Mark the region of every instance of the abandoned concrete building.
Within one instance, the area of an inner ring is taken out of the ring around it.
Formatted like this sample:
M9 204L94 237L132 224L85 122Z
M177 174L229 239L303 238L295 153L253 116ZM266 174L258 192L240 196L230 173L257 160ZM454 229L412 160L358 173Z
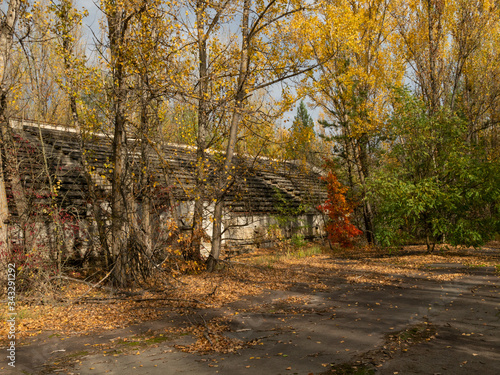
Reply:
M30 205L40 217L49 212L54 199L50 192L56 191L57 206L68 216L72 218L73 227L65 241L67 246L88 248L96 244L91 205L98 205L103 212L109 212L112 171L112 141L109 136L101 134L86 134L83 142L81 135L73 129L25 120L12 120L11 124L18 146L17 155L24 186L29 195ZM227 194L223 222L223 247L264 246L270 241L269 228L278 228L284 237L298 236L313 237L323 234L323 217L315 207L326 200L326 189L320 179L323 171L303 163L237 155L232 176L234 182ZM166 227L174 208L181 223L181 230L190 230L192 217L196 164L196 148L183 145L165 144L148 147L147 162L150 166L153 201L152 221L156 235L168 231ZM208 166L205 192L205 233L211 234L212 187L216 168ZM11 242L22 234L15 230L17 213L14 202L11 182L6 178L6 194L8 198L9 223ZM137 141L132 139L128 141L130 168L139 168L141 155ZM210 164L216 166L219 153L208 152ZM202 244L206 252L210 250L209 239ZM137 209L142 210L139 197ZM84 168L90 170L89 174L84 173Z

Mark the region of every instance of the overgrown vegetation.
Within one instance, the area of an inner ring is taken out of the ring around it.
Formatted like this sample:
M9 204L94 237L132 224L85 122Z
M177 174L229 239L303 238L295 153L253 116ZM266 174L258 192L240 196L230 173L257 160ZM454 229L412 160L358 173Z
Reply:
M499 135L500 88L497 77L500 70L500 5L487 0L447 2L415 0L393 1L180 1L103 0L92 9L101 18L92 43L83 31L89 11L77 7L72 0L48 1L8 0L1 15L0 46L0 266L16 264L17 291L27 298L45 300L70 279L124 291L188 273L214 272L225 268L222 259L233 219L252 224L274 218L265 229L271 246L279 246L282 258L300 259L316 252L306 246L310 236L326 233L333 247L365 246L379 246L390 252L405 245L425 242L429 254L442 244L480 247L500 232L500 142ZM298 222L297 216L316 214L319 209L325 217L323 225ZM297 113L289 127L284 116L298 102ZM322 111L316 124L308 111L308 103ZM265 203L252 205L264 195L279 203L274 207ZM234 207L239 207L238 218L230 217Z
M460 116L444 109L434 114L428 114L423 102L417 99L406 91L400 91L396 97L395 112L384 133L385 152L381 152L382 165L371 178L370 198L377 208L376 237L382 246L395 246L425 238L428 251L432 253L438 241L449 243L453 246L461 245L478 247L494 237L500 227L500 208L497 204L500 200L500 164L491 160L488 156L486 150L479 145L468 142L466 121Z

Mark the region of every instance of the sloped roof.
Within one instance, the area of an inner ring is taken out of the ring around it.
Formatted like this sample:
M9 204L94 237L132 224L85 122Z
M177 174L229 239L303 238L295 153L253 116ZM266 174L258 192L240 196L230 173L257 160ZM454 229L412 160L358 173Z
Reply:
M35 194L38 202L49 203L49 187L47 174L57 177L58 199L63 207L69 207L83 215L86 209L88 187L82 164L82 155L85 154L88 164L93 170L93 181L101 198L105 201L111 186L112 151L110 138L99 134L85 136L83 153L79 133L72 129L29 121L18 121L14 126L19 149L18 153L26 187ZM250 214L276 214L283 205L295 209L302 207L315 207L326 199L326 192L323 184L318 180L321 175L320 170L298 162L288 161L279 161L262 157L253 157L236 155L234 159L235 168L231 173L233 182L226 199L226 205L233 213ZM155 146L148 151L148 162L152 167L152 183L157 187L154 195L157 204L166 204L166 194L172 194L177 201L192 201L197 160L195 148L181 145L168 144ZM207 158L206 200L210 200L216 180L215 174L221 162L221 153L209 152ZM140 143L132 139L128 141L129 150L128 157L130 165L138 171L140 156L139 149ZM166 186L164 173L168 174L170 186ZM10 211L15 213L15 206L9 205Z

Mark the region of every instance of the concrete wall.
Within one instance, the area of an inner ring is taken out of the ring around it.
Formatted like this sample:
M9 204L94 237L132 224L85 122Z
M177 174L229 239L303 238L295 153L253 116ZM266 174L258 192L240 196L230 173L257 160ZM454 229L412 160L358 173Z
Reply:
M306 214L290 219L285 222L272 215L260 214L262 215L248 215L234 214L226 212L224 216L222 225L223 231L222 239L224 248L228 249L264 247L271 246L276 239L276 232L283 238L289 239L295 236L301 236L308 239L316 238L324 234L324 227L323 216L319 214ZM210 237L212 233L212 224L209 220L205 220L205 231ZM208 255L211 248L210 242L203 242L203 255ZM210 213L212 207L208 207Z

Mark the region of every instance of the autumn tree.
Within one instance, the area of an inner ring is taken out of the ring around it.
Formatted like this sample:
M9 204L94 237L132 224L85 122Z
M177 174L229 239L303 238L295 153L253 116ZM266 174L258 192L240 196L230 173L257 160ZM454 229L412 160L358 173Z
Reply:
M7 14L2 14L0 34L0 120L2 140L0 155L0 243L5 245L7 237L7 232L6 223L8 216L8 206L6 190L6 185L4 161L5 134L8 132L7 103L7 96L9 88L6 78L6 73L10 58L13 37L21 5L21 1L11 1L8 5Z
M181 86L189 81L184 70L178 68L178 53L191 44L181 41L186 36L180 29L178 14L174 5L160 1L134 1L124 4L120 2L107 1L102 3L106 21L107 38L103 45L104 72L108 72L105 91L110 104L102 103L113 130L112 145L113 154L111 184L111 238L109 247L114 264L114 278L118 286L127 285L131 277L148 275L153 263L153 235L151 214L153 201L153 165L151 161L153 154L161 158L161 140L159 136L164 109L175 92L187 96ZM165 180L168 186L168 168L164 168ZM190 66L187 59L184 65L189 73Z
M406 66L408 78L414 82L415 92L425 104L429 113L439 112L443 107L455 113L462 112L468 117L469 140L483 129L493 126L496 121L489 116L490 110L498 106L498 87L495 83L498 72L497 58L498 50L497 46L499 27L498 4L487 0L446 2L441 0L402 1L392 14L397 26L394 41Z
M161 235L153 233L154 223L153 216L155 188L156 184L154 158L159 156L163 174L161 180L167 190L172 184L171 171L163 156L161 148L164 140L168 141L169 137L162 138L162 126L165 119L164 111L175 98L177 89L186 74L187 61L180 61L183 48L179 30L175 30L175 19L169 14L175 10L170 3L159 1L149 1L147 7L130 27L129 53L130 77L128 84L131 89L131 107L132 113L129 120L129 136L135 139L134 148L129 143L129 150L140 155L139 159L130 161L134 176L133 180L135 205L129 214L133 239L136 245L143 249L147 266L143 264L142 269L147 273L159 245ZM168 199L170 204L169 211L175 220L178 229L180 225L176 205L170 192Z
M191 231L190 239L185 242L184 255L187 259L200 260L202 238L206 236L204 223L206 202L211 199L210 188L207 183L210 167L208 148L219 149L227 133L225 97L231 74L227 72L230 65L228 45L221 42L220 34L224 26L234 18L234 5L226 0L211 2L196 0L183 2L185 11L172 14L177 31L182 39L178 46L182 50L181 65L185 69L178 79L172 81L176 94L171 103L175 108L172 114L174 122L169 124L173 128L177 127L182 142L196 146L195 178L194 185L188 192L193 202L192 216L190 221Z
M54 21L47 1L35 2L31 10L33 20L30 25L30 41L21 43L19 54L21 58L18 62L23 70L22 78L19 89L19 100L22 104L20 114L27 119L65 124L68 120L68 103L65 93L58 84L59 73L63 69L62 62L57 53L52 36L52 32Z
M298 39L302 31L300 27L301 13L304 9L303 4L293 2L272 0L264 3L255 3L250 0L244 0L241 5L241 43L239 48L234 51L237 58L237 69L234 76L233 88L229 91L230 115L230 124L222 168L217 180L217 184L213 219L212 246L211 252L207 262L207 267L209 271L213 270L218 261L220 255L222 235L222 220L225 198L229 189L235 180L232 175L234 151L236 147L241 122L255 110L249 106L248 98L253 93L277 83L311 70L314 65L311 61L305 58L307 46L289 43L289 39ZM283 96L285 106L290 104L285 91Z
M400 83L404 67L397 59L397 55L391 52L390 35L394 27L394 21L389 17L394 2L385 0L369 1L350 1L320 2L318 8L318 16L313 24L315 28L309 42L312 46L317 60L323 58L326 54L334 57L318 67L317 73L309 75L305 90L315 104L325 111L325 120L320 123L330 131L330 139L335 143L337 154L347 173L347 178L352 189L359 192L364 223L364 232L368 242L373 244L375 228L373 224L374 214L371 202L366 199L367 189L366 182L370 175L373 163L372 155L378 132L383 126L385 115L388 111L388 86Z
M222 174L218 182L218 192L215 203L213 219L212 249L207 264L207 269L212 272L219 258L222 232L222 219L224 203L224 197L228 189L232 183L231 169L234 152L236 145L239 125L243 114L244 102L248 92L247 90L249 70L250 48L251 37L250 20L250 12L251 0L244 0L243 5L242 22L241 26L242 34L242 44L239 61L239 69L234 99L234 106L231 121Z
M51 26L52 35L56 38L53 39L55 54L62 62L62 68L58 73L57 78L59 85L67 97L67 102L69 102L65 109L67 114L62 122L69 122L77 129L81 129L81 117L79 113L78 103L81 102L81 92L88 88L91 74L90 68L86 66L86 56L79 43L80 35L80 28L84 17L88 14L87 10L80 10L75 7L72 0L60 0L62 1L52 3L48 10L54 15L54 22Z
M98 123L99 118L96 114L95 102L99 97L98 93L103 87L99 79L98 66L88 64L88 59L81 44L81 27L84 17L88 14L87 10L76 8L72 0L63 0L51 3L48 10L54 21L50 26L52 47L55 55L60 63L60 68L55 72L57 84L67 97L63 104L63 117L66 125L76 130L81 153L82 169L86 183L86 196L92 202L90 220L95 221L100 247L100 259L105 270L113 261L109 249L109 241L107 227L108 215L102 204L94 179L96 172L91 162L92 156L88 146L94 132L100 131L103 127ZM88 101L91 96L94 101Z
M497 117L500 95L500 88L497 77L500 72L500 67L498 63L498 38L500 31L499 3L479 0L472 2L461 1L457 3L452 17L450 31L452 38L452 59L453 63L447 91L445 105L453 111L464 115L467 119L467 141L475 144L490 143L491 136L498 131L500 125Z
M130 119L130 113L127 109L129 102L129 87L128 83L130 65L129 46L131 25L147 8L148 2L136 2L124 3L111 0L101 3L106 17L107 47L109 53L108 64L110 76L109 97L110 103L109 118L113 126L112 150L113 156L113 167L111 197L111 233L110 252L114 262L113 271L114 282L118 286L124 286L128 284L132 275L129 268L135 254L129 253L129 241L131 230L131 224L129 215L134 215L135 204L131 189L131 173L127 163L128 155L127 142L128 126Z

